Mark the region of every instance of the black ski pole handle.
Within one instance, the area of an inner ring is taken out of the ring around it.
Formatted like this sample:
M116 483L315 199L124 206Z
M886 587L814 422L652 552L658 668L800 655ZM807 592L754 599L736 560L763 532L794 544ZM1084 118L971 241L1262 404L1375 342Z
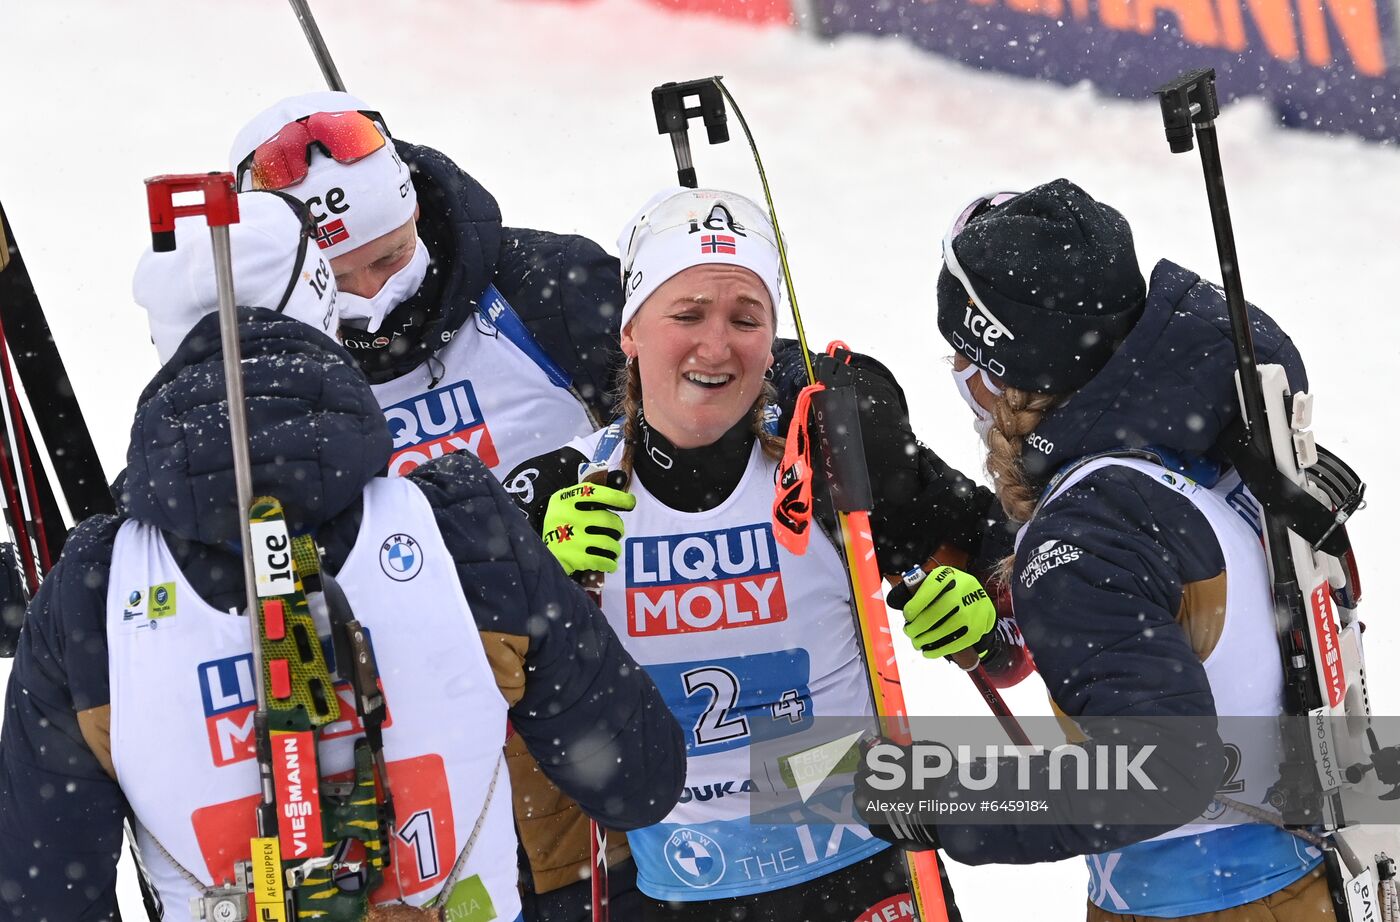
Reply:
M1193 149L1194 125L1209 125L1220 114L1215 84L1215 71L1209 67L1186 73L1155 91L1159 97L1167 139L1172 153L1184 153Z
M652 100L659 133L670 136L677 167L678 182L683 186L696 189L698 182L691 155L688 130L690 119L699 116L707 129L707 137L710 144L727 142L729 137L724 100L713 77L697 80L665 83L652 89ZM688 100L696 100L693 106L686 105Z

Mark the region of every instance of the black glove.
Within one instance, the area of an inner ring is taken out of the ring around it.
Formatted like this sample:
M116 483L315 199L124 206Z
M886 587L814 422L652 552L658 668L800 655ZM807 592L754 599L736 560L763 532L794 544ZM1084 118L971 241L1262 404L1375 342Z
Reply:
M986 511L994 504L992 494L945 463L913 434L904 393L892 374L884 365L866 355L843 353L836 357L821 355L813 357L813 367L818 379L830 386L850 386L856 391L861 433L874 499L873 522L877 554L882 572L897 573L925 564L946 543L974 555L978 551L986 524Z
M873 487L878 491L885 482L893 478L897 481L890 489L907 499L914 494L919 470L918 443L909 423L907 404L902 390L891 373L880 363L866 356L843 353L837 357L821 354L813 357L812 364L817 379L830 387L850 386L855 390L860 418L862 441Z
M905 766L909 765L910 746L897 744L887 738L880 737L867 740L861 746L862 756L858 764L855 778L854 801L855 811L876 837L909 850L919 851L940 848L936 825L916 822L913 808L917 805L909 800L911 795L897 791L884 791L871 784L878 774L870 767L870 751L878 746L895 746L905 754L901 760Z

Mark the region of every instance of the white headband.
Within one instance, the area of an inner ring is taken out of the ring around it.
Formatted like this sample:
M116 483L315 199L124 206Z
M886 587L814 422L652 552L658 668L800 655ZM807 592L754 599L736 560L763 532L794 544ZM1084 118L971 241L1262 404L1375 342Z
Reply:
M781 264L774 231L765 211L751 200L735 193L718 190L671 187L656 193L624 227L618 239L625 299L620 326L624 329L649 296L660 286L680 272L699 265L724 264L740 266L755 273L769 292L776 315L780 299Z
M240 221L229 227L236 304L273 310L302 321L334 338L339 325L336 285L327 258L309 243L298 209L302 207L273 192L246 192L239 195ZM212 248L206 224L189 219L176 225L176 249L169 252L146 251L140 259L133 281L134 299L147 311L152 337L162 364L168 362L197 320L217 309L218 300Z
M341 164L315 148L311 149L307 178L283 191L306 203L318 225L317 243L328 258L338 257L406 224L414 215L418 203L410 173L389 139L380 151L353 163ZM258 114L238 133L230 153L231 168L235 170L259 146L291 122L318 112L367 111L371 107L351 94L322 91L284 99ZM251 188L251 174L240 178L241 188Z

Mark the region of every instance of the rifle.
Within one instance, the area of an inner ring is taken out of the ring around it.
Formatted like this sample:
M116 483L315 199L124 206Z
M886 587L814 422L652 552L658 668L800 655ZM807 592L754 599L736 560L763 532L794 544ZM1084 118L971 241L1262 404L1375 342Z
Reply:
M1345 525L1364 504L1365 485L1343 461L1316 444L1311 427L1312 395L1291 392L1283 367L1257 363L1241 280L1215 126L1219 111L1213 68L1183 74L1158 90L1166 137L1173 153L1186 153L1198 142L1237 358L1242 424L1227 436L1226 454L1261 505L1277 630L1285 680L1285 709L1292 718L1284 734L1284 777L1272 792L1271 805L1301 825L1320 825L1332 901L1338 919L1373 919L1381 909L1377 895L1394 876L1393 855L1400 851L1400 836L1393 827L1365 825L1345 816L1341 794L1343 780L1356 785L1374 770L1376 782L1392 787L1381 799L1393 799L1400 790L1400 745L1380 747L1371 724L1358 607L1361 595L1359 573ZM1391 922L1399 909L1392 900L1384 919Z

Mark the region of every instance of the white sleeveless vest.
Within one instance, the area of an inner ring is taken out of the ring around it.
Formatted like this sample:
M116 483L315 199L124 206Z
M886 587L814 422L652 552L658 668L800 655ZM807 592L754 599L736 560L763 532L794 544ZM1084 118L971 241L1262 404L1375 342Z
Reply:
M483 887L499 918L514 919L519 911L510 783L500 758L506 733L506 703L499 692L456 572L425 497L410 481L376 478L365 489L361 530L338 578L360 622L368 629L389 708L383 741L397 812L392 869L373 899L423 905L451 881L478 895ZM254 690L248 621L240 615L215 610L195 594L180 572L158 528L127 520L115 540L107 604L113 762L119 781L139 824L138 843L169 920L189 919L189 898L199 895L189 873L205 888L231 881L234 862L248 857L259 790L252 729ZM322 777L341 776L352 768L352 746L361 735L347 683L337 682L343 718L323 731L318 749ZM465 863L452 872L475 832ZM324 649L329 625L318 622Z
M1086 857L1090 878L1089 892L1092 902L1112 912L1171 917L1209 912L1241 904L1273 892L1299 878L1320 860L1320 854L1277 828L1258 824L1231 810L1238 822L1192 823L1117 851ZM1258 503L1233 473L1212 490L1157 464L1142 459L1105 456L1073 470L1042 503L1042 507L1094 471L1112 465L1131 468L1187 498L1209 523L1224 557L1226 575L1225 621L1215 647L1202 662L1220 717L1270 717L1284 714L1283 683L1267 565L1256 528L1262 517ZM1238 725L1227 722L1220 727L1229 762L1220 790L1239 802L1263 806L1269 786L1278 778L1283 746L1275 733L1256 732L1241 739ZM1203 817L1215 820L1228 812L1214 801ZM1058 539L1042 549L1051 565L1061 543Z
M478 313L458 330L452 340L432 359L406 375L372 387L394 438L390 474L401 475L423 463L453 451L466 450L480 458L499 480L521 462L557 447L565 441L592 431L594 427L575 393L552 383L534 360Z
M702 513L679 512L658 501L638 479L632 482L636 508L622 515L626 530L618 570L604 581L602 609L627 650L650 674L682 727L687 746L687 781L680 802L659 825L628 833L641 891L656 899L694 901L770 891L820 877L861 860L886 847L861 825L779 826L750 823L750 742L798 734L812 726L813 716L862 717L873 713L853 618L847 577L835 548L818 528L805 555L795 557L777 544L770 521L776 467L755 444L741 482L720 506ZM596 434L571 445L590 458L599 438Z
M1216 714L1222 717L1276 716L1284 714L1282 665L1279 656L1268 570L1260 539L1244 516L1259 521L1257 501L1244 490L1231 490L1239 481L1233 476L1214 491L1160 465L1138 458L1108 456L1092 460L1071 472L1042 503L1046 505L1089 474L1110 465L1135 469L1188 499L1207 520L1223 553L1227 576L1224 626L1212 651L1202 663L1216 704ZM1259 739L1232 741L1221 734L1228 750L1240 754L1231 779L1225 779L1234 800L1263 805L1266 789L1276 780L1282 751L1276 739L1261 747ZM1221 824L1191 824L1169 832L1158 838L1193 835L1224 828ZM1243 511L1230 505L1248 503Z

